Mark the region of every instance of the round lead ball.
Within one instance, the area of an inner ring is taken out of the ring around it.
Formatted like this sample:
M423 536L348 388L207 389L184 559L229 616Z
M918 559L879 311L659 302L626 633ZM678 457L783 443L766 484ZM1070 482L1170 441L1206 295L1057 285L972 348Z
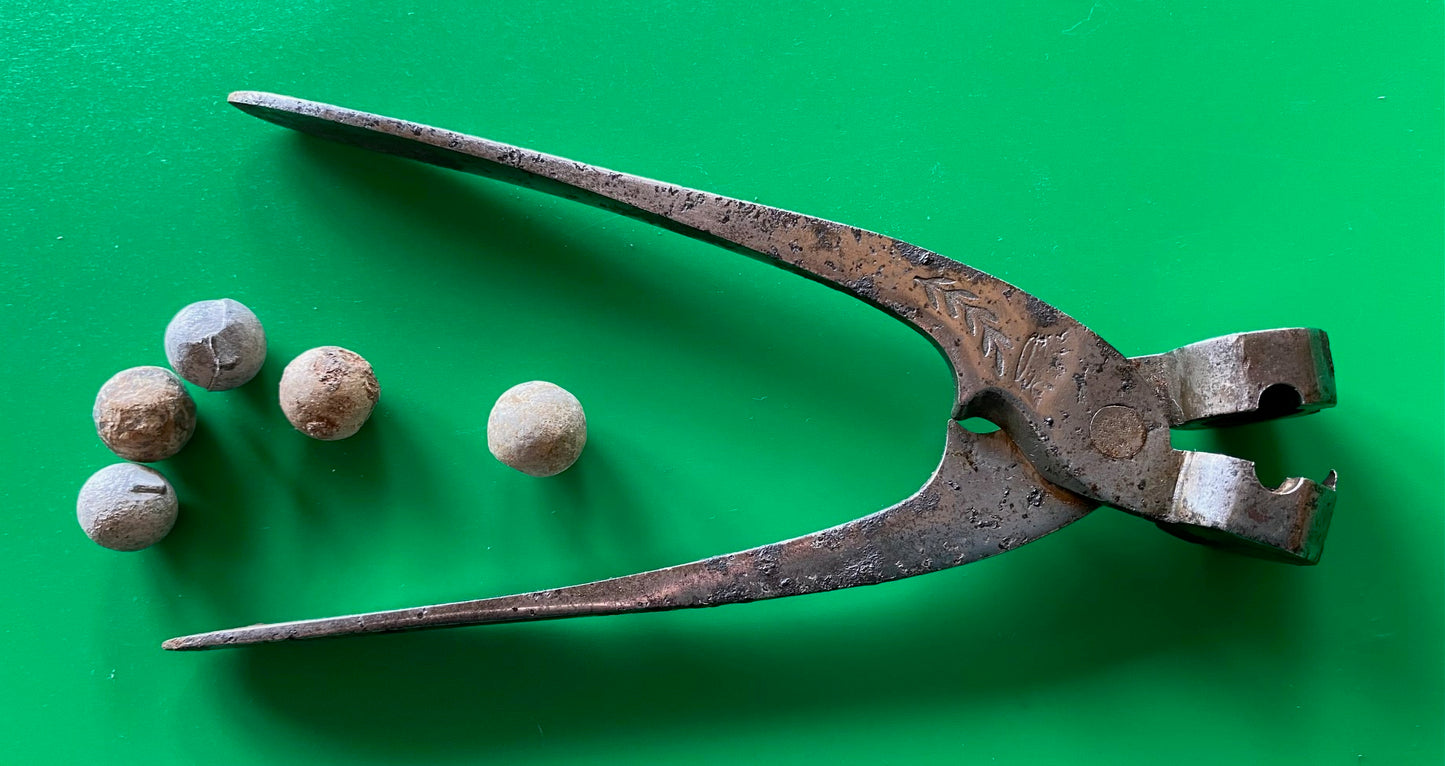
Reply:
M77 502L77 518L86 535L94 542L109 549L126 552L142 550L160 541L172 530L178 514L178 502L172 487L165 477L153 469L132 463L122 463L104 467L91 476L81 488Z
M307 435L320 440L340 440L354 435L368 419L379 398L380 388L370 364L361 355L333 345L308 350L291 361L283 372L279 388L279 397L282 410L294 427Z
M194 402L178 378L168 370L153 366L141 366L124 370L111 377L98 392L92 412L98 435L106 446L121 458L143 462L154 462L175 455L191 438L196 424L196 408Z
M487 440L490 451L500 462L529 475L539 477L553 476L567 470L579 457L586 443L587 423L581 404L575 396L557 385L543 381L534 381L516 385L501 395L490 413L487 428Z
M165 351L170 365L183 378L209 391L233 389L251 380L264 364L267 350L266 336L257 317L249 308L231 298L196 302L181 309L167 326L164 338Z

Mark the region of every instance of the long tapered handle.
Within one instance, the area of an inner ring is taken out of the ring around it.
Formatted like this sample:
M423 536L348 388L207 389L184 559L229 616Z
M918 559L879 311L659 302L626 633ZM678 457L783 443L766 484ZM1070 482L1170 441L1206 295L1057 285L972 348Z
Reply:
M169 639L162 645L169 650L192 650L304 639L717 606L875 584L961 565L1016 548L1071 523L1091 511L1096 503L1059 489L1041 479L1002 431L978 436L950 422L946 450L938 468L920 491L895 506L846 524L779 543L663 569L569 587L494 598L312 620L250 626Z

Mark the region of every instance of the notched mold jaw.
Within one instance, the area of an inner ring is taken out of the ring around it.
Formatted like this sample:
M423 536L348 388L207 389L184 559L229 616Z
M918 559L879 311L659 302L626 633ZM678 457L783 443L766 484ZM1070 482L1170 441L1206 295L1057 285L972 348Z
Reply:
M1272 490L1259 483L1252 462L1228 456L1201 452L1185 452L1170 509L1164 517L1156 520L1161 529L1184 539L1274 561L1304 565L1318 564L1333 512L1337 474L1332 470L1322 483L1303 478L1289 478Z
M1132 360L1169 395L1171 427L1188 429L1238 425L1307 414L1335 406L1337 400L1333 366L1326 332L1311 328L1285 328L1228 335L1196 342L1159 355L1136 357Z

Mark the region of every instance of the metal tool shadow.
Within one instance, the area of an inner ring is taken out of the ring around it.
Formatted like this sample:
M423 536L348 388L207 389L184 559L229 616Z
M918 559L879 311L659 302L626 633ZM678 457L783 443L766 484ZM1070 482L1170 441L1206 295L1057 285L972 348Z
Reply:
M1116 518L1137 528L1137 536L1097 515L1028 552L971 566L999 568L987 577L969 577L961 569L931 576L942 585L921 589L895 583L867 590L892 591L885 614L867 611L879 600L848 591L807 597L828 600L800 610L780 601L694 612L605 618L618 623L604 628L600 621L492 627L254 648L224 655L253 701L309 729L330 748L426 759L461 755L482 747L498 758L536 747L540 726L576 745L611 742L617 730L646 731L649 737L695 737L884 709L984 709L1161 655L1176 655L1185 663L1222 664L1242 649L1271 657L1283 678L1300 674L1298 570L1238 559L1170 540L1132 519ZM1221 686L1241 681L1225 664L1217 673ZM754 610L746 627L736 621L739 610ZM970 715L959 715L959 733L970 730Z
M540 315L581 315L592 325L623 336L647 337L692 364L713 367L733 380L757 381L764 389L790 385L773 371L828 347L843 361L864 332L871 338L863 362L873 369L906 368L919 353L937 357L930 343L904 325L851 297L748 258L613 214L527 190L300 135L282 135L308 164L299 182L315 184L306 201L321 219L337 207L335 186L343 187L350 203L371 206L429 237L429 243L447 252L408 260L409 268L430 270L445 284L475 284L482 279L527 296L527 311ZM856 409L859 402L880 402L898 398L898 378L860 376L875 388L866 391L809 380L790 383L840 408ZM948 364L938 356L936 383L909 381L914 392L938 391L940 418L946 418L952 403ZM704 257L675 256L658 263L654 237ZM719 289L720 275L733 282L741 271L754 277L745 287L726 295ZM365 249L367 233L343 230L336 234L355 238L355 249ZM729 316L729 333L718 333L715 316ZM396 262L397 253L381 252L374 257ZM809 301L797 301L798 291L808 291ZM820 302L832 313L818 316Z

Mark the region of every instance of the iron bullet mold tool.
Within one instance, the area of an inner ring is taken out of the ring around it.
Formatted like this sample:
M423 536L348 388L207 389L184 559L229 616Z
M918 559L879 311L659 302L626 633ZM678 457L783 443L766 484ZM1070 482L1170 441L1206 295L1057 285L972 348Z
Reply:
M845 524L794 539L682 565L569 587L501 597L322 619L250 626L170 639L165 649L189 650L311 638L714 606L875 584L974 562L1036 540L1105 505L1136 514L1183 538L1288 563L1317 563L1335 502L1335 473L1320 482L1292 477L1273 490L1260 485L1251 462L1218 454L1173 449L1169 429L1213 427L1311 413L1336 404L1334 377L1326 333L1310 328L1269 329L1204 340L1158 355L1128 358L1077 320L1002 280L914 245L847 225L652 180L459 133L315 102L259 92L236 92L229 102L248 114L315 136L532 188L613 211L761 259L854 296L902 320L933 342L950 364L957 391L939 466L918 493L887 509ZM956 421L981 416L1002 426L994 433L972 434Z

